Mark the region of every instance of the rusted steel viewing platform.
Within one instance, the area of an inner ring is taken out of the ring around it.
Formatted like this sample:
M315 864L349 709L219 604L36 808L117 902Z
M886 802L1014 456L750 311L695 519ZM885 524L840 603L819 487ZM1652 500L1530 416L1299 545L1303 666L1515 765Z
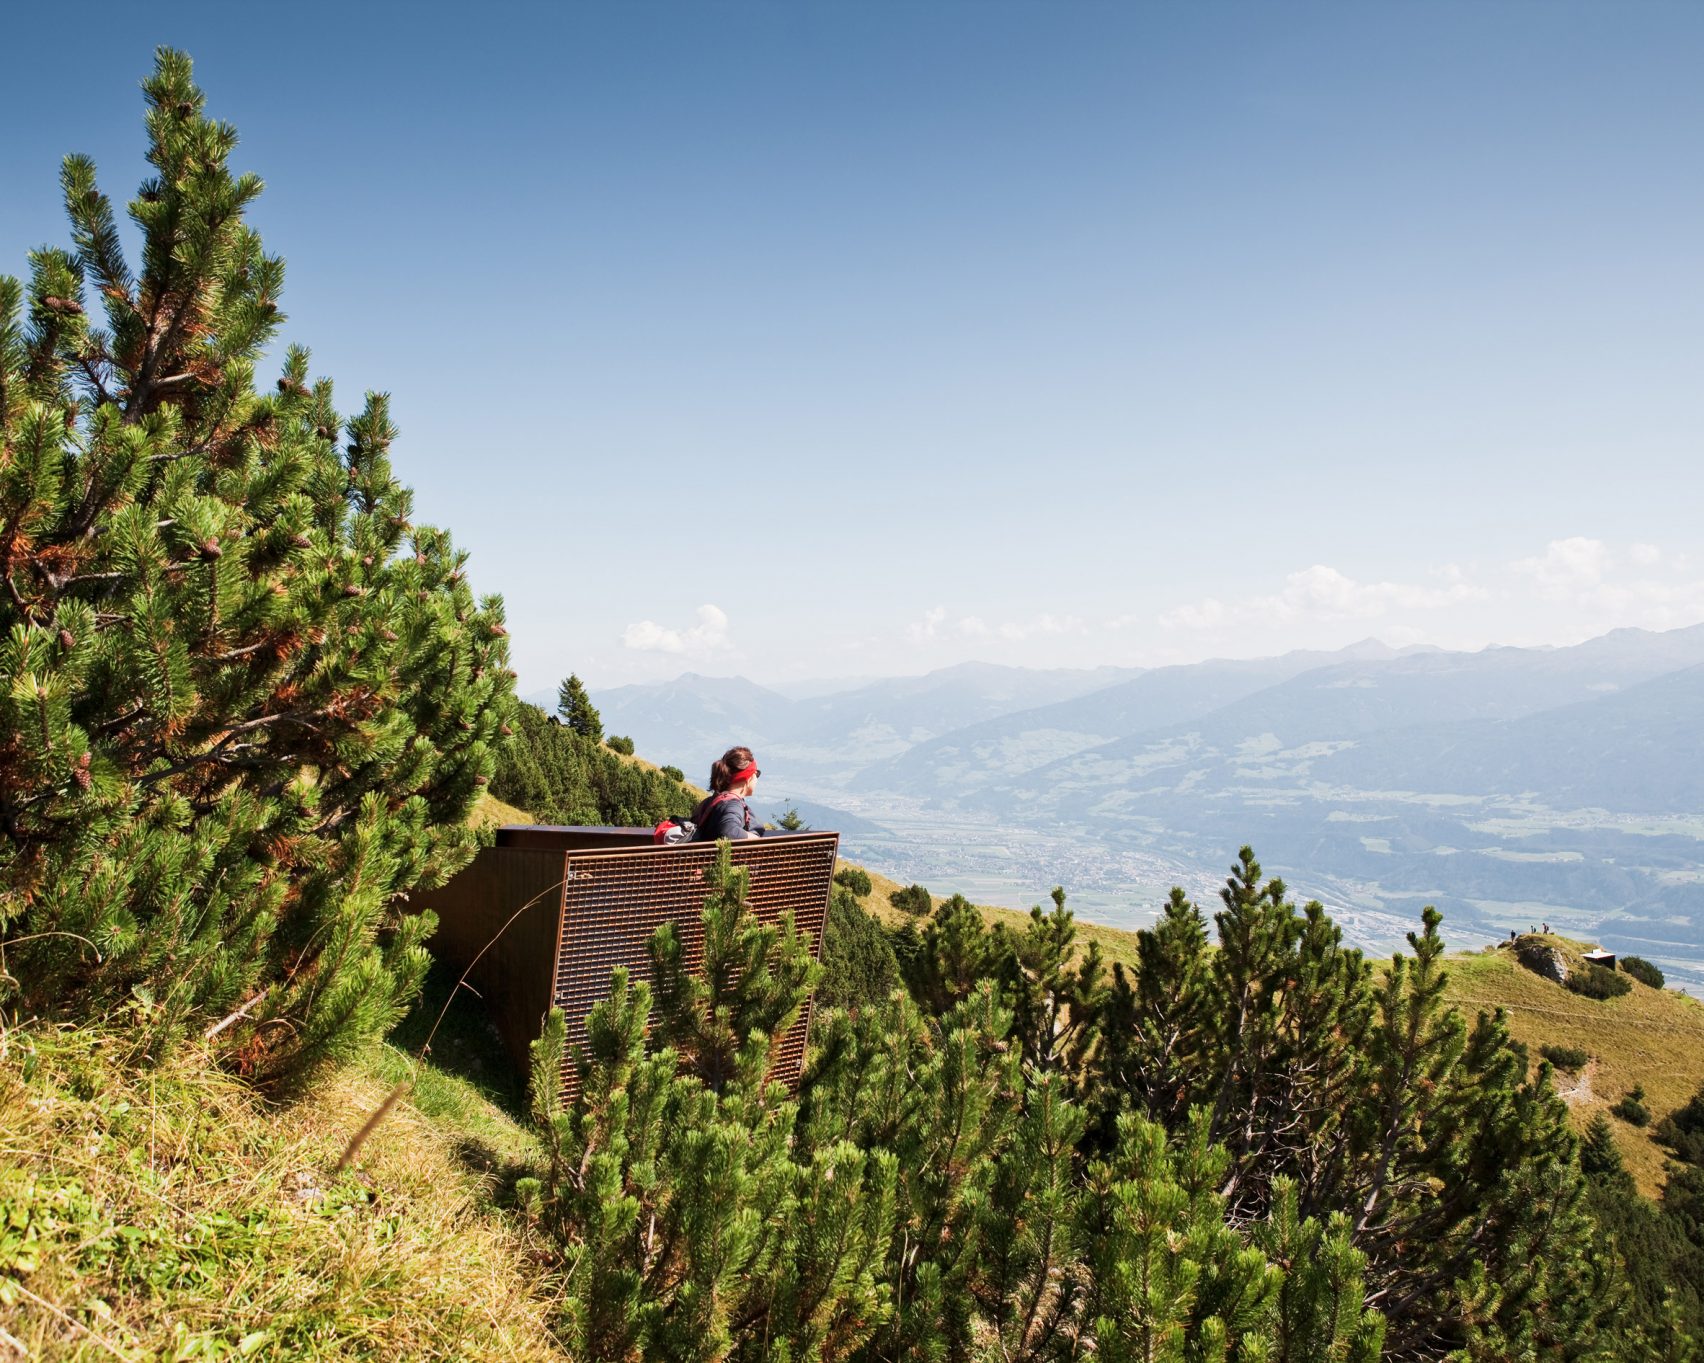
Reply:
M428 946L459 972L473 963L469 975L522 1074L529 1065L529 1049L552 1005L564 1010L570 1047L583 1045L591 1007L609 996L611 970L625 964L633 980L651 979L647 941L664 922L676 923L688 965L697 966L702 956L701 908L709 891L704 879L716 856L715 843L657 846L650 829L576 826L506 826L468 867L439 889L415 893L412 901L437 913L439 926ZM749 873L748 903L761 921L776 922L788 909L818 956L839 841L837 832L802 832L732 842L731 859ZM796 1087L803 1061L811 1008L809 1001L779 1048L773 1077ZM574 1097L579 1079L570 1064L564 1073L566 1096Z

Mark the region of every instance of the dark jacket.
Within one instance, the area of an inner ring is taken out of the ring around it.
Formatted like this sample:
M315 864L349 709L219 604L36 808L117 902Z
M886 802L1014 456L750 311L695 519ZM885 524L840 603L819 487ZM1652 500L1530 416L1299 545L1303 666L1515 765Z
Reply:
M710 796L696 808L692 817L696 828L692 842L712 841L724 838L735 840L761 836L762 832L744 799L736 795Z

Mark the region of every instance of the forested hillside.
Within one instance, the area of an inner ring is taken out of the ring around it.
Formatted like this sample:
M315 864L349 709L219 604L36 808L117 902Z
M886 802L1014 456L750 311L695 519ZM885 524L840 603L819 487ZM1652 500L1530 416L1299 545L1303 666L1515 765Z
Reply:
M680 779L609 747L602 738L553 719L538 707L521 701L515 708L512 739L502 751L489 789L497 798L527 810L535 822L551 824L599 824L653 826L668 814L689 814L697 800Z

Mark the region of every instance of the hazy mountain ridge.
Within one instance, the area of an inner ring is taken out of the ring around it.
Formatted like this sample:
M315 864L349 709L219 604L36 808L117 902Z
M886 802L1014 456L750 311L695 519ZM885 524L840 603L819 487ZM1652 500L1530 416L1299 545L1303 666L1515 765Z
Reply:
M1192 785L1303 780L1315 776L1314 766L1381 734L1383 772L1339 760L1341 770L1382 789L1457 791L1455 786L1429 787L1391 778L1416 764L1403 739L1429 746L1450 726L1481 720L1480 738L1503 732L1502 725L1548 711L1606 703L1625 687L1636 687L1673 670L1704 663L1704 627L1696 627L1680 642L1661 635L1665 646L1645 654L1610 636L1568 650L1494 649L1473 654L1426 653L1313 668L1187 721L1134 733L1024 773L1024 788L1054 793L1087 782L1152 790L1169 770L1193 775Z
M736 710L723 683L625 690L663 701L676 734L699 724L714 750L738 720L774 775L770 795L802 796L885 823L913 876L928 877L928 839L960 840L955 825L1072 838L1084 848L1082 863L1048 870L1076 882L1135 857L1211 874L1240 843L1252 842L1273 869L1302 878L1339 908L1393 923L1436 901L1464 942L1547 918L1704 976L1704 770L1697 763L1704 724L1704 626L1661 633L1624 629L1570 648L1493 648L1474 653L1392 649L1370 642L1339 653L1163 667L1082 692L1082 674L1035 674L1023 685L1006 669L969 668L859 687L812 706L768 697L747 682L732 691L752 708ZM663 760L678 760L645 729L646 707L626 701L605 719ZM1066 693L1028 707L1021 700L1052 687ZM942 847L960 867L974 846ZM957 711L970 721L934 734Z
M1132 669L1076 669L1036 670L969 662L919 676L882 679L828 695L794 701L743 678L713 678L687 673L671 682L618 688L594 695L607 731L632 735L642 751L695 772L736 741L764 747L763 757L773 769L846 774L950 730L1095 691L1132 674Z
M1197 718L1296 674L1308 671L1340 655L1299 652L1272 659L1220 660L1155 669L1122 683L1038 709L1024 710L950 732L863 771L853 785L858 790L894 788L932 799L956 802L1005 775L1017 775L1127 735Z

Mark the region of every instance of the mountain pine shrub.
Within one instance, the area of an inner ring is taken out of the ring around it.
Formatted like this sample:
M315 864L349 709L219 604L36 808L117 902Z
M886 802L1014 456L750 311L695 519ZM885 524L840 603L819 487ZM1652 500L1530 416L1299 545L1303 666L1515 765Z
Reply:
M1627 956L1619 958L1619 969L1649 987L1660 989L1665 987L1666 979L1661 969L1646 959L1636 956Z
M1636 1084L1632 1090L1615 1103L1610 1109L1611 1113L1632 1126L1643 1128L1651 1123L1652 1115L1644 1100L1646 1096L1642 1086Z
M1604 1000L1628 994L1632 991L1632 984L1628 978L1601 965L1587 963L1569 973L1565 986L1572 992L1591 999Z
M1634 1195L1606 1127L1587 1134L1588 1186L1566 1108L1495 1013L1467 1021L1446 1003L1440 916L1428 910L1405 955L1377 971L1346 946L1318 904L1297 907L1245 849L1223 892L1215 954L1201 912L1179 891L1139 941L1138 966L1104 975L1093 953L1076 952L1064 903L1018 927L991 927L957 895L892 936L906 990L865 989L843 1010L819 990L811 1053L796 1096L764 1083L767 1057L807 986L788 933L759 937L722 868L706 916L710 965L694 985L661 932L654 947L655 992L619 977L582 1054L568 1057L555 1022L535 1054L552 1172L525 1196L565 1251L576 1356L703 1358L1089 1358L1364 1360L1684 1358L1693 1300L1647 1273L1631 1306L1618 1252L1598 1228ZM1673 1183L1674 1207L1653 1230L1676 1256L1703 1192ZM583 1094L569 1110L555 1098L563 1064L579 1065ZM849 975L825 946L824 983Z
M681 783L669 775L620 758L593 735L576 733L571 726L555 721L536 706L521 701L514 706L511 722L515 735L500 753L490 789L497 798L526 810L534 820L544 824L653 826L667 815L688 815L695 801Z
M1539 1046L1540 1056L1557 1068L1569 1071L1580 1071L1590 1062L1590 1054L1584 1049L1549 1043Z
M280 327L284 266L244 220L262 181L230 167L236 131L206 116L187 56L162 48L145 86L150 176L128 207L142 244L135 266L124 256L114 210L86 157L68 156L61 175L72 245L33 252L27 284L0 277L0 839L0 1003L15 1012L67 1016L123 1009L140 1052L156 1054L190 1031L242 1009L219 1040L242 1069L272 1077L348 1051L387 1029L420 980L431 918L397 913L398 892L446 878L470 853L462 819L489 776L512 694L500 601L473 599L463 559L444 532L412 523L411 493L393 477L389 451L397 432L382 394L346 417L300 347L287 349L278 383L261 392L255 369Z
M853 894L843 886L837 885L831 895L825 922L821 956L822 974L815 996L819 1006L849 1008L869 1007L881 1003L899 984L899 972L894 950L880 922L862 908Z
M848 864L840 867L834 874L835 883L849 891L855 898L862 899L869 897L873 889L873 884L867 871L860 867Z

